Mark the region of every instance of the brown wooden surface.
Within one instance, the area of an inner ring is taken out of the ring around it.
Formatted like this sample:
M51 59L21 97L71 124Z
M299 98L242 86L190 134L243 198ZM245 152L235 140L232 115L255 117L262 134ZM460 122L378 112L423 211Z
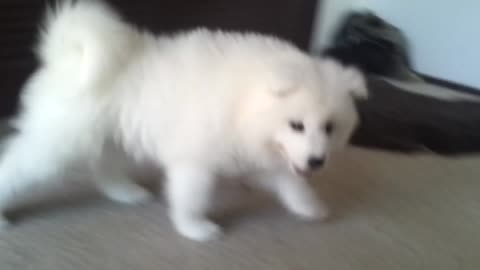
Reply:
M473 101L453 101L436 99L426 96L404 91L382 80L369 78L368 83L370 91L370 97L368 101L359 103L358 108L361 118L361 124L353 139L353 143L360 146L385 149L404 152L418 152L429 151L447 155L471 154L480 152L480 103ZM480 95L480 91L476 93Z

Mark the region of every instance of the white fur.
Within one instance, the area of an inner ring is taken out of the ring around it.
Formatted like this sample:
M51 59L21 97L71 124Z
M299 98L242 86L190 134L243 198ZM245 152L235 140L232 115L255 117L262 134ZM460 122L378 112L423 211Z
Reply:
M308 160L311 156L328 157L332 151L346 144L357 122L353 98L367 96L362 76L355 70L343 67L332 60L312 58L285 41L257 34L233 33L200 29L167 36L157 36L141 31L126 23L108 6L94 1L66 2L48 13L38 50L41 66L32 76L23 91L21 112L13 122L18 130L7 142L0 164L0 210L6 209L17 191L27 190L33 184L58 179L60 173L72 166L84 165L102 192L114 200L130 203L137 203L149 200L150 194L127 176L127 157L139 162L149 161L165 169L167 180L166 189L172 221L181 234L194 240L208 240L220 234L220 228L206 217L217 175L235 176L248 173L257 175L259 182L277 194L281 202L296 215L310 219L325 216L328 210L315 196L302 173L309 171ZM300 121L304 124L304 132L294 131L290 125L291 120ZM323 128L327 121L334 121L335 131L330 137Z

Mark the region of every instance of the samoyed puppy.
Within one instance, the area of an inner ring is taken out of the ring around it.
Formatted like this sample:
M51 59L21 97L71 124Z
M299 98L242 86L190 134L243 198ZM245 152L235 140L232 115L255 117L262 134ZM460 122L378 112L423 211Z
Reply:
M286 208L301 218L316 219L326 217L327 207L318 199L306 180L312 172L323 167L333 152L347 144L358 121L354 100L368 96L363 77L356 69L342 66L333 60L313 58L286 41L274 37L251 33L239 33L198 29L167 36L159 36L137 28L126 22L109 6L99 1L65 1L48 11L37 49L40 66L27 82L22 92L21 109L12 122L18 131L7 139L0 162L0 211L5 212L18 192L28 192L33 185L59 179L59 175L73 166L82 166L99 189L108 197L116 201L133 204L147 201L152 197L150 193L131 179L127 171L128 161L151 162L164 170L166 178L166 196L173 225L181 235L197 241L209 240L219 235L221 228L206 216L218 178L243 175L254 176L259 184L274 193ZM4 215L0 215L2 225L9 224Z

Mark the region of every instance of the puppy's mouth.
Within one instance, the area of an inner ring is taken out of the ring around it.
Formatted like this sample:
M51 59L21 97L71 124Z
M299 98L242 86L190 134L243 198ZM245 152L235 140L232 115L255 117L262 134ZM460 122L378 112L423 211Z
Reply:
M285 150L283 146L279 143L275 143L275 147L288 165L289 170L294 174L303 178L308 178L312 175L311 171L307 169L303 169L299 166L298 166L293 162L289 159L288 155Z
M303 169L297 166L291 162L289 164L290 169L294 174L304 178L309 178L312 174L313 173L309 170Z

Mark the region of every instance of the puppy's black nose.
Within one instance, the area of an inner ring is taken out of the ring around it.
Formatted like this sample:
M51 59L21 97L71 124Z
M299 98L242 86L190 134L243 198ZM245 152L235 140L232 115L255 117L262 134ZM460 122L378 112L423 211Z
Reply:
M320 168L324 165L325 161L325 158L323 157L310 157L308 160L308 165L310 169L316 169Z

